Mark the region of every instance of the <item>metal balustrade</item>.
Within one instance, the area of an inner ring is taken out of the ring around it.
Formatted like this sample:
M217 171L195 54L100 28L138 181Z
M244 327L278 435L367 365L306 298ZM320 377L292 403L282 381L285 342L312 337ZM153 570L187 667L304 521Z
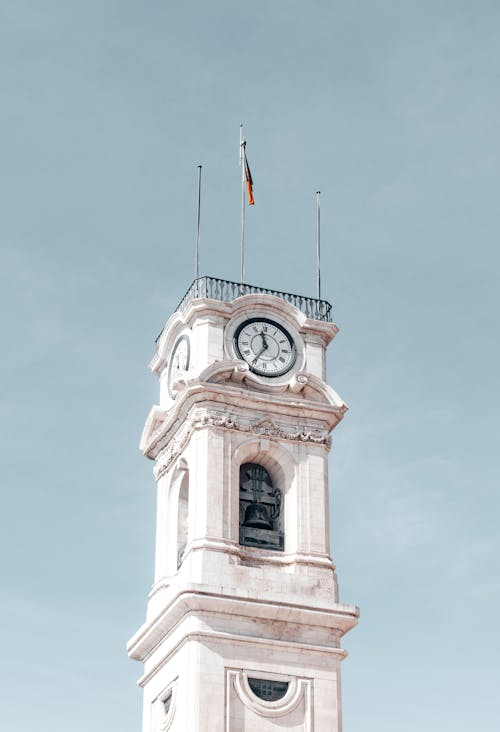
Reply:
M224 302L230 302L241 296L251 294L266 294L275 296L294 306L310 319L328 322L332 322L332 306L328 301L256 286L245 283L241 283L208 276L204 276L195 279L177 306L176 312L183 312L193 300L202 298L216 300ZM155 339L158 341L162 333Z
M331 314L332 306L327 301L256 286L244 283L240 283L207 276L204 276L194 280L175 310L183 312L192 300L202 298L212 299L226 302L230 302L240 296L251 294L269 294L288 302L297 308L309 318L322 321L331 322Z

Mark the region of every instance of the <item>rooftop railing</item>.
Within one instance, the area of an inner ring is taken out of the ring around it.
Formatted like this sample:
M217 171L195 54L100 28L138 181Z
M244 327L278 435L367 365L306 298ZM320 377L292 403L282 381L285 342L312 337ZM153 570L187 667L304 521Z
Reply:
M240 283L207 276L204 276L194 280L175 310L182 312L193 299L204 298L230 302L240 296L251 294L266 294L275 296L295 306L309 318L317 320L331 322L331 314L332 306L327 301L260 287L244 283Z
M208 276L204 276L194 280L176 308L176 312L183 312L192 300L204 298L226 302L230 302L241 296L251 294L265 294L277 297L294 306L310 319L328 322L332 321L332 305L327 301L256 286L244 283L239 283Z

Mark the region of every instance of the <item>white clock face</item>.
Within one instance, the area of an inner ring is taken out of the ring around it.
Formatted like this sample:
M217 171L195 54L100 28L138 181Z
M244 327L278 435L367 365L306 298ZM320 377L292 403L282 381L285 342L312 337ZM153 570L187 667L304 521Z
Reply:
M293 367L296 357L296 349L292 338L285 328L276 322L265 318L251 318L241 324L235 334L235 345L238 355L247 362L253 372L257 374L269 377L276 377L285 374Z
M189 366L190 348L189 338L184 334L177 341L174 347L170 361L168 376L168 390L172 399L175 399L176 394L172 389L173 382L177 379L180 374L188 370Z

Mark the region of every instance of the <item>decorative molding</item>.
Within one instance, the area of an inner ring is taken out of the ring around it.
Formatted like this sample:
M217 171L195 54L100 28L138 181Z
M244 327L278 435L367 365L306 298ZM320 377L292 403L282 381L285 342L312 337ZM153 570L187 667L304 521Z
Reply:
M299 602L289 601L278 591L272 597L256 598L249 596L245 589L241 595L236 593L236 588L221 588L189 583L181 585L173 585L166 596L162 608L158 607L155 615L149 618L128 642L127 649L130 657L143 661L149 658L159 644L167 638L184 618L200 611L214 613L233 618L237 616L251 618L260 622L285 620L290 623L323 628L332 632L334 645L317 645L301 641L297 638L285 640L267 639L263 637L259 640L253 635L245 638L250 642L272 643L281 647L299 647L312 651L337 653L344 657L347 653L338 647L338 639L358 624L359 607L333 602L329 592L317 599L320 604L310 605L311 598L304 593ZM210 629L208 635L231 638L233 634L228 630L224 633ZM202 630L192 631L200 635Z
M159 480L167 471L171 465L179 456L187 444L193 432L192 424L188 422L181 431L176 434L171 440L168 435L158 443L155 458L161 457L161 462L157 463L153 471L156 480Z
M184 559L192 553L202 551L218 552L237 557L244 565L248 563L259 566L287 567L292 564L317 569L323 569L329 572L335 572L336 568L330 556L322 553L307 553L303 552L287 553L276 553L270 554L268 550L242 545L238 542L222 538L204 537L189 542L186 547ZM154 583L149 594L149 600L159 592L169 588L175 575L165 576Z
M228 682L232 682L237 695L242 703L258 715L263 717L274 718L282 717L293 712L301 701L305 698L304 722L309 722L308 729L310 725L310 704L306 703L311 700L306 697L306 690L311 683L310 679L305 679L259 671L241 670L227 670L229 677ZM288 690L282 699L275 701L266 701L256 696L251 689L248 682L248 676L257 677L262 677L272 680L286 681L288 685Z
M231 429L249 433L259 436L264 436L303 442L310 442L316 444L331 445L331 439L327 432L323 430L304 430L290 431L268 418L263 418L255 420L241 420L231 415L203 412L194 415L192 424L195 429L199 429L208 425L227 429Z
M156 719L156 723L153 732L157 729L162 732L166 732L171 726L175 713L176 703L177 681L178 677L176 677L157 697L153 702L154 712L154 716ZM166 713L164 706L164 702L170 694L171 700L168 711Z
M311 732L313 728L312 691L312 683L311 679L279 675L258 670L254 671L228 668L226 672L226 684L227 690L226 695L229 701L228 707L226 711L226 732L230 732L233 714L237 713L237 710L232 708L236 698L231 693L233 689L239 702L259 716L270 719L274 719L288 715L295 711L301 701L304 705L303 729L307 732ZM249 676L261 677L288 682L288 690L283 699L271 702L260 699L254 694L249 685L248 680ZM279 726L284 725L284 719Z
M184 634L180 639L171 645L165 655L153 666L138 679L137 683L142 689L158 673L185 644L192 640L202 642L206 640L213 641L214 639L234 645L238 644L242 645L259 646L269 649L267 653L271 653L276 649L288 649L292 648L306 655L313 653L331 657L330 664L343 661L347 655L347 651L338 647L322 646L294 641L284 641L262 637L246 636L227 632L202 630L195 630ZM151 653L160 645L156 644L146 656L134 655L133 651L129 650L130 657L143 662L151 657ZM168 633L163 636L163 640L167 637Z
M172 463L180 454L187 444L194 430L202 429L209 426L242 432L260 437L266 437L325 446L329 449L331 445L331 438L327 431L315 429L307 430L291 430L284 427L266 417L254 420L246 419L229 414L197 409L183 427L171 440L168 434L157 443L155 457L160 459L154 471L157 481L161 478L169 468Z

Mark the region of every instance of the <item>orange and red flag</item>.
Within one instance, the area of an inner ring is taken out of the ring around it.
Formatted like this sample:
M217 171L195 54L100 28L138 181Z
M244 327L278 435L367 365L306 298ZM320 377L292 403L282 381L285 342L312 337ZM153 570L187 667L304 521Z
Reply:
M253 188L253 181L247 159L246 154L245 145L243 148L244 167L246 183L247 184L248 202L249 205L254 205Z

